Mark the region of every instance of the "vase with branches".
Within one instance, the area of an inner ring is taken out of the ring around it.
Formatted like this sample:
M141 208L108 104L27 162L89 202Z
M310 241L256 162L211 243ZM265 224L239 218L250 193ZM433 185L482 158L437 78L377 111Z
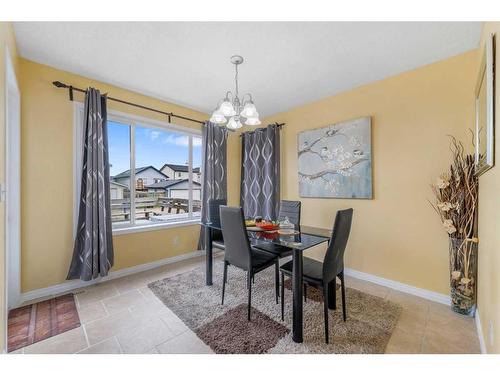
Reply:
M476 305L477 256L478 239L477 232L478 179L475 173L474 155L466 154L462 142L451 137L450 149L454 160L448 171L440 175L435 184L431 185L436 201L430 203L440 217L442 224L450 239L449 248L451 301L453 311L465 315L474 316Z

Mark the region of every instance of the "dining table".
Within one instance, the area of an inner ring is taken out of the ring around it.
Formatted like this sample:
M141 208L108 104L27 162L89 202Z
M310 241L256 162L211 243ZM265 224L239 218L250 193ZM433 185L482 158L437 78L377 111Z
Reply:
M266 245L272 243L292 250L292 259L293 263L292 272L292 335L293 341L299 343L303 342L303 255L304 251L320 244L325 243L329 243L331 236L331 231L326 229L308 226L301 226L295 230L293 234L280 234L280 231L264 231L257 227L253 226L246 226L249 240L252 247L261 251L266 251ZM221 226L219 222L200 223L204 229L206 257L206 285L212 285L213 253L212 235L214 231L222 230ZM335 292L336 284L329 285L328 304L329 309L335 309Z

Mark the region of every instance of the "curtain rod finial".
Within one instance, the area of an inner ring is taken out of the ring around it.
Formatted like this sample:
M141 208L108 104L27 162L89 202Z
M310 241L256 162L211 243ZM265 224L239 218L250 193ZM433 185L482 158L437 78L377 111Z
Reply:
M52 83L55 87L62 88L66 88L69 87L65 84L59 81L53 81Z

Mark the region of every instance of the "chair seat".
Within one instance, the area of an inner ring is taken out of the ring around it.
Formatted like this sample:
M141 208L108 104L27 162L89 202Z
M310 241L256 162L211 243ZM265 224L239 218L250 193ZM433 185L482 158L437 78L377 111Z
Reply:
M259 244L257 249L267 252L271 253L279 257L280 258L291 256L293 251L286 247L279 245L271 243L267 243L263 244Z
M309 279L318 283L322 285L323 273L323 263L304 256L303 261L303 275L304 279ZM280 270L286 274L292 275L293 269L293 261L289 261L280 267Z
M252 265L255 271L256 270L260 270L266 268L271 264L275 263L277 258L279 258L275 255L264 251L259 251L259 249L256 249L252 248Z

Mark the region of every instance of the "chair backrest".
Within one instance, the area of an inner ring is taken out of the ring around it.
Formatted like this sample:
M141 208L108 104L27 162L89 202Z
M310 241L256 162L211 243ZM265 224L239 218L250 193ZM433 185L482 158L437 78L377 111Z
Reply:
M209 199L208 202L208 218L209 222L220 225L220 206L228 204L226 199Z
M281 200L280 203L279 217L278 220L283 221L287 216L290 222L295 225L295 228L298 229L300 225L301 207L301 202L299 201Z
M332 236L323 262L323 281L328 282L334 280L337 275L344 269L344 254L349 237L353 213L353 208L342 210L337 212L333 228Z
M251 268L251 250L245 226L242 207L231 207L222 205L224 206L220 206L220 215L222 227L222 233L224 238L225 250L225 259L231 264L243 269L248 270Z

